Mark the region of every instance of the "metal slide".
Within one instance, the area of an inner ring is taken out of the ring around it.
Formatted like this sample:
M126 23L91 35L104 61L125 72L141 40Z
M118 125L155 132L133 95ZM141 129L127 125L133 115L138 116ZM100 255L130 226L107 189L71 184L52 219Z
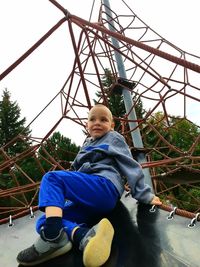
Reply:
M151 206L138 204L130 197L123 197L114 211L109 217L115 229L115 236L113 242L112 250L109 260L103 265L106 267L180 267L200 267L200 255L199 251L200 245L200 223L195 220L191 220L181 216L175 215L173 217L173 212L169 213ZM38 210L31 219L29 215L14 221L13 226L6 224L0 225L0 231L1 235L0 242L0 258L2 267L13 267L18 266L16 259L18 252L32 244L37 236L35 229L35 222L40 214ZM82 253L75 248L65 255L49 261L37 266L40 267L70 267L74 266L79 267L83 266L82 259Z

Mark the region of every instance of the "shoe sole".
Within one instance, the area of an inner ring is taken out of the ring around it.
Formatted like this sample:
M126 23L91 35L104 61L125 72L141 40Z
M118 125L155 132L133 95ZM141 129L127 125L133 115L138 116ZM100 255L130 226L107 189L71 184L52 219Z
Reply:
M47 256L36 261L28 263L27 262L23 262L19 261L17 262L24 266L33 266L38 265L42 263L50 260L59 256L63 255L69 251L70 251L72 247L72 243L70 242L67 243L67 244L54 252L53 252Z
M83 262L86 267L97 267L103 265L108 259L110 255L112 242L114 234L114 230L112 225L111 224L108 219L104 218L99 222L98 227L96 231L96 235L90 239L84 250L83 255Z

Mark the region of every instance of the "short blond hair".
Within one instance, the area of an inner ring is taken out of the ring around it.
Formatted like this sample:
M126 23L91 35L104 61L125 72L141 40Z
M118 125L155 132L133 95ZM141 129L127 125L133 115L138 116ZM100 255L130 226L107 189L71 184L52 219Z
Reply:
M89 110L88 117L89 118L91 110L95 109L93 108L99 108L97 107L102 108L106 109L110 117L111 121L113 121L113 117L112 113L108 107L103 104L98 104L100 103L96 104Z

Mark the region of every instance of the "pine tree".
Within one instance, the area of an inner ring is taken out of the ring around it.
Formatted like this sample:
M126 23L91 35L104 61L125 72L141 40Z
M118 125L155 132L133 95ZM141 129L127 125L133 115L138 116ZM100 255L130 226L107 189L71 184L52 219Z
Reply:
M109 109L110 109L114 117L118 118L123 117L126 113L126 112L122 95L113 93L110 89L115 82L115 78L110 70L106 68L105 70L105 74L102 78L101 80L103 87L104 93L107 99ZM118 130L120 126L120 122L117 120L115 120L115 129ZM97 92L96 95L101 98L102 96L102 92Z
M27 137L30 133L30 129L25 127L26 118L22 118L21 120L20 115L21 111L16 101L15 102L11 101L11 96L8 90L4 89L2 97L2 101L0 101L0 146L4 146L5 145L20 134ZM17 142L5 149L8 153L14 155L21 152L28 146L28 142L26 141L22 141L18 140Z
M126 111L123 98L122 93L117 91L118 89L112 91L111 89L113 85L116 81L115 82L115 78L110 69L106 68L105 70L105 74L102 78L101 80L103 87L104 93L107 98L108 104L111 111L114 117L118 118L122 118L126 115ZM132 100L135 107L136 114L138 119L143 119L145 112L143 108L143 104L140 98L135 95ZM120 127L120 123L119 120L115 120L115 128L117 131ZM102 97L102 92L97 92L96 96L101 97ZM127 128L129 127L127 124Z

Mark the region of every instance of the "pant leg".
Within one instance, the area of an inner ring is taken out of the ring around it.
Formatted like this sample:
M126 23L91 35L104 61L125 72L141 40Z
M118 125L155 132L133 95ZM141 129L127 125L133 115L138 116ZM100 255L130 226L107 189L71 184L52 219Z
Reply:
M90 212L90 210L86 208L86 209L80 206L75 205L72 201L67 201L63 210L63 216L62 223L63 227L67 234L69 238L71 238L71 234L73 229L77 226L83 226L87 227L93 225L97 223L101 217L101 214L95 214L94 212ZM36 225L36 230L40 235L40 230L43 225L45 224L46 218L45 214L44 214L37 220Z
M105 178L97 176L90 175L83 173L78 172L58 171L54 171L48 173L43 177L40 190L39 199L39 204L40 210L47 206L55 206L59 207L63 209L63 226L67 233L70 238L73 229L78 225L86 224L91 223L95 219L99 218L110 211L115 207L116 203L119 198L119 194L112 182ZM46 219L43 215L38 221L36 227L37 231L39 232L41 227L45 222ZM66 199L70 200L65 204Z
M47 206L55 206L64 209L65 201L66 199L71 201L77 205L82 207L87 208L91 211L102 213L108 212L114 208L119 197L119 194L112 182L105 178L84 173L79 172L63 171L52 171L45 174L42 180L40 189L39 198L39 208L43 209Z

